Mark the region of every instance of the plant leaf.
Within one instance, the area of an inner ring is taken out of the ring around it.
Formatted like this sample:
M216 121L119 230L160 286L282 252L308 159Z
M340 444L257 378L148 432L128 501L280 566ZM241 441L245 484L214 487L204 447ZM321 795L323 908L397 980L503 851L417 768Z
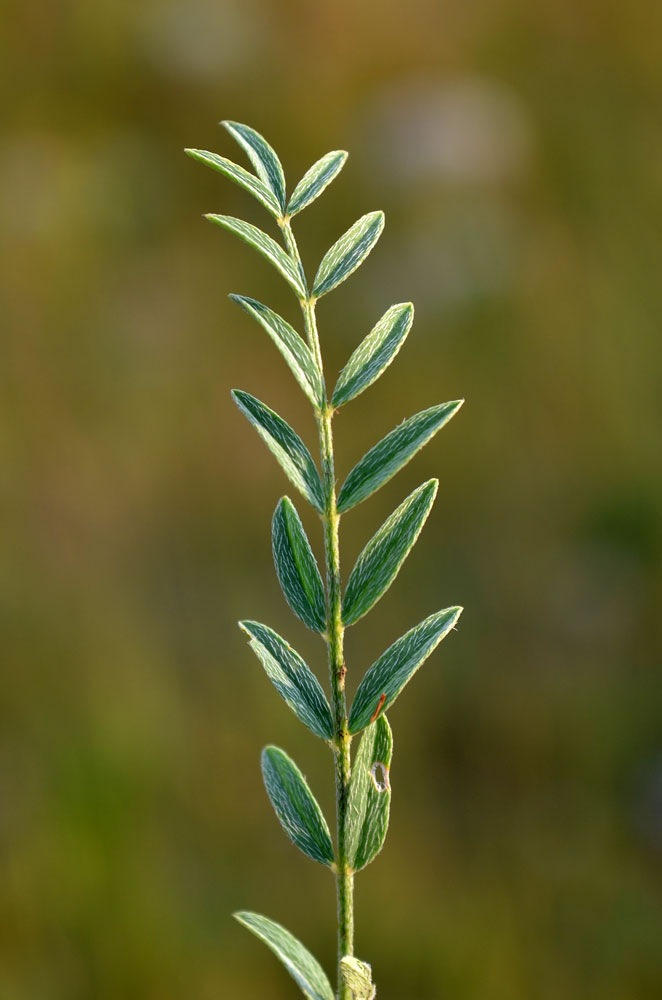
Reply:
M370 965L352 956L344 956L340 962L340 973L346 987L350 990L353 1000L373 1000L376 996L376 989L372 980L372 970Z
M380 376L396 356L408 334L413 321L414 308L411 302L392 306L382 317L353 353L339 376L331 401L334 407L338 407L359 395Z
M242 295L230 294L230 299L238 304L265 329L283 356L303 391L315 408L324 406L324 390L322 377L311 352L307 345L291 325L271 309L256 300Z
M393 582L409 552L415 543L434 502L438 487L438 480L431 479L412 492L388 518L362 551L350 575L343 600L343 623L346 627L356 622L375 604Z
M245 911L240 911L234 914L235 919L268 946L281 962L309 1000L335 1000L334 992L324 971L312 954L288 931L277 923L261 915Z
M254 248L263 256L277 269L300 298L304 298L307 293L298 269L282 247L271 237L255 226L234 217L212 214L207 214L205 218L234 234Z
M277 154L265 139L256 131L248 126L232 121L220 122L246 152L259 177L272 192L282 213L285 207L285 181L283 169Z
M256 398L243 390L233 390L232 395L235 403L253 425L279 462L291 481L320 513L323 508L323 500L322 487L317 469L308 449L293 429L277 414Z
M387 711L409 680L439 643L454 626L463 609L456 606L435 613L409 631L389 647L370 668L359 685L349 716L349 733L354 734L366 727L377 713Z
M332 739L334 731L331 711L320 683L299 654L275 632L266 626L253 621L243 621L238 624L249 637L251 646L278 692L297 716L314 734L327 741Z
M334 862L334 852L328 825L302 773L290 757L282 750L274 746L268 746L262 752L262 772L266 790L276 813L286 834L303 853L324 865L332 866Z
M328 251L320 264L313 284L312 295L318 298L335 288L357 269L373 248L384 227L384 212L378 211L363 215Z
M385 715L381 715L378 719L367 727L362 736L352 769L345 829L345 841L349 866L355 871L359 871L370 863L382 848L388 828L391 794L389 776L392 754L392 733Z
M272 522L272 545L275 567L282 590L291 608L306 625L314 631L324 633L326 626L326 608L324 587L318 566L296 509L288 497L283 497L276 507Z
M333 151L320 158L304 175L295 188L288 203L286 213L290 217L300 212L318 197L344 166L348 154L344 151Z
M281 216L280 208L271 190L258 178L240 166L217 154L208 151L188 148L184 151L190 157L215 169L250 193L277 218Z
M345 512L372 494L406 464L459 409L464 400L458 400L432 407L408 418L368 451L350 472L339 493L337 506L338 512Z

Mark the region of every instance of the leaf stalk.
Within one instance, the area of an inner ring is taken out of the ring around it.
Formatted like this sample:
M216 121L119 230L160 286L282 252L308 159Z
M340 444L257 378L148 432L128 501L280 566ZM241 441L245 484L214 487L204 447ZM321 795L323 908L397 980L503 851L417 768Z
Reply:
M352 1000L351 992L342 977L340 963L343 958L354 954L354 874L348 863L345 833L351 774L350 743L345 691L344 630L342 622L342 590L340 570L339 529L340 514L337 509L332 424L334 408L329 402L324 381L322 357L315 313L316 299L309 294L300 301L307 341L322 375L325 403L324 408L315 410L319 439L324 505L321 517L323 522L326 572L327 622L326 637L334 723L333 749L335 766L337 857L336 885L338 930L338 1000ZM301 259L289 220L282 219L281 226L287 249L308 289Z

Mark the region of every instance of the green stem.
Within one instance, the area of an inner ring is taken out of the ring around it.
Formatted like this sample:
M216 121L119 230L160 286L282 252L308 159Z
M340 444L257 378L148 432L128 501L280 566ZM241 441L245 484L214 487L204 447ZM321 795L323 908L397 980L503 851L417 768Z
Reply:
M345 956L353 955L354 943L353 872L347 862L345 832L351 765L345 689L345 668L343 648L344 634L341 612L342 591L341 586L339 544L339 515L337 510L332 425L333 409L326 398L324 407L315 411L319 436L325 506L322 514L327 582L327 633L328 657L335 731L334 747L337 835L337 865L336 880L338 923L338 1000L352 1000L350 991L344 986L340 973L340 960ZM315 299L309 295L300 301L304 319L306 336L323 378L323 367L315 314ZM305 279L301 258L288 220L284 220L282 226L286 247Z

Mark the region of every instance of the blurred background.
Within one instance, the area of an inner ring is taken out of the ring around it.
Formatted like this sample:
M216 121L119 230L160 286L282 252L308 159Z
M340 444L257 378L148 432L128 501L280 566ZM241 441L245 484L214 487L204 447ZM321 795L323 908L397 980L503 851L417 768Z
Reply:
M271 688L235 625L240 616L264 621L286 636L324 678L323 646L288 612L270 562L269 518L280 495L291 487L229 398L230 387L247 388L278 410L314 445L310 410L264 332L227 300L227 292L249 293L296 321L297 304L279 277L254 252L200 218L207 211L241 216L274 232L268 216L245 192L182 155L183 146L204 147L245 162L218 119L245 121L265 134L283 158L290 189L312 162L331 148L351 151L343 173L295 227L310 272L333 241L363 212L386 209L386 232L364 267L318 308L329 381L389 304L413 299L417 310L413 332L392 368L336 419L339 476L403 417L440 401L466 396L463 412L395 479L342 522L344 567L409 490L439 474L441 491L421 540L380 606L346 637L350 686L397 635L441 606L464 604L464 617L390 713L395 735L392 826L382 857L357 881L357 954L372 962L381 1000L645 1000L661 996L662 748L659 695L661 573L660 352L662 205L662 6L652 3L387 0L169 0L70 2L5 7L2 26L5 78L0 174L3 340L0 409L3 556L0 562L3 677L0 693L0 999L8 1000L200 1000L296 997L298 990L267 950L230 919L234 908L256 909L286 924L333 970L335 912L331 877L297 853L282 834L261 786L260 746L275 741L298 759L328 814L333 806L329 752L301 727ZM320 557L318 524L297 501Z

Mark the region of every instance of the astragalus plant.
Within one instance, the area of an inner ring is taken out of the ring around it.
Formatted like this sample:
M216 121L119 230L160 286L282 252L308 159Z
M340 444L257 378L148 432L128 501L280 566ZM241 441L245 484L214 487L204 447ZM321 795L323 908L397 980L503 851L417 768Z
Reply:
M239 623L271 682L303 724L330 747L334 761L336 800L335 843L326 820L298 765L280 748L268 745L262 752L262 771L267 793L285 833L305 855L330 869L336 881L338 932L338 1000L369 1000L376 995L370 966L354 956L353 878L381 851L389 823L392 735L386 714L408 681L457 621L462 609L456 606L435 612L394 642L363 675L348 712L345 689L348 668L343 653L344 631L369 612L393 581L429 515L439 484L434 478L422 484L401 503L363 548L343 589L340 566L339 521L386 482L460 409L462 399L435 405L405 420L359 459L337 492L332 426L334 416L374 382L394 359L411 329L414 311L411 303L392 305L351 355L329 395L326 384L315 312L317 300L333 291L361 265L376 243L384 226L383 212L369 212L352 225L325 254L311 282L304 267L292 229L292 219L311 204L344 167L346 152L329 152L311 167L287 198L282 164L271 146L252 128L230 121L222 124L248 155L254 174L216 153L193 149L185 151L243 187L267 209L280 231L282 244L253 225L233 217L210 214L205 218L242 239L270 261L289 285L301 306L304 337L265 304L243 295L230 296L272 339L313 408L319 436L320 467L298 435L281 416L245 390L233 391L234 400L281 465L291 483L320 516L324 538L325 583L293 502L286 495L278 501L272 520L273 557L279 582L292 611L327 645L330 703L317 677L291 645L271 628L250 619ZM334 989L319 963L291 933L266 916L240 911L235 918L269 946L310 1000L334 1000ZM354 737L360 737L353 758L350 749Z

